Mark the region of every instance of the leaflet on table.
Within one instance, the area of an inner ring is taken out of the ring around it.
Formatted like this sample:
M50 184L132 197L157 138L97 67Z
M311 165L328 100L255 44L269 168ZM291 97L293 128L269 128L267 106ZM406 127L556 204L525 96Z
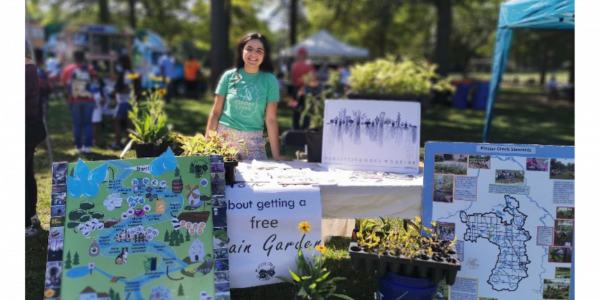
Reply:
M390 186L403 185L411 182L421 176L387 172L373 171L355 171L338 169L330 168L328 174L329 177L336 178L337 184L341 186L355 186L360 185L375 186L379 185L384 186Z
M308 168L313 170L317 170L324 169L317 163L311 163L303 161L283 161L277 162L265 161L261 161L253 160L251 164L252 168L259 169L303 169Z
M253 166L245 165L237 170L235 180L239 182L250 183L258 183L288 185L307 185L311 184L328 185L337 183L332 176L327 175L327 172L315 172L308 168L300 169L293 168L277 169L258 169Z
M253 168L249 165L245 164L236 168L235 179L236 182L255 182L270 183L275 181L273 175L275 170L260 170Z
M309 169L288 169L286 170L278 170L276 179L278 184L282 185L291 184L301 184L299 185L308 184L319 184L318 178L311 176L314 172Z

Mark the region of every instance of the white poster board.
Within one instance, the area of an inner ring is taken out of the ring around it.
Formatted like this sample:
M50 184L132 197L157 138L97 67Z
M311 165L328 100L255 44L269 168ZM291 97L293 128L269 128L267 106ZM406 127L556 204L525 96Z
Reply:
M425 166L423 196L423 224L428 224L432 220L436 222L439 235L451 239L457 236L457 250L462 268L458 273L456 282L450 289L451 299L496 299L500 300L519 299L574 299L574 247L575 209L574 205L575 171L574 147L556 146L428 142L425 147Z
M226 192L227 216L227 222L229 242L225 247L229 248L230 278L231 288L242 288L282 282L275 276L283 276L291 278L288 269L296 270L296 262L298 242L303 248L321 244L321 208L320 191L318 186L291 186L265 185L237 184L232 188L227 186ZM312 227L303 239L297 225L304 221L308 221Z
M419 174L419 155L421 120L420 115L420 103L416 102L360 100L326 100L324 118L322 164L327 167L354 170L391 172L410 174Z

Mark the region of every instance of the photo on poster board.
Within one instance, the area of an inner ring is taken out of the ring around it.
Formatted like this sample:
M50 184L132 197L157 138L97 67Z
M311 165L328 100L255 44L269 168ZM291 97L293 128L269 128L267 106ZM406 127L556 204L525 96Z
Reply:
M375 171L415 174L419 173L419 155L421 122L420 102L393 101L353 100L326 100L324 114L322 160L322 165L331 168L336 168L352 170Z
M425 144L423 203L423 223L434 221L442 226L438 233L454 231L457 238L457 251L462 253L463 268L458 272L457 277L478 279L476 285L467 290L461 285L461 293L466 295L470 290L474 295L491 299L506 299L508 292L511 299L574 299L574 275L571 270L575 259L573 239L575 229L574 184L574 146L556 146L429 142ZM453 155L468 156L466 175L448 174L439 174L440 170L436 168L440 153L449 158ZM454 178L454 200L449 202L439 195L440 190L447 191L451 179L443 176ZM564 268L556 273L563 281L548 283L544 280L554 280L556 267ZM552 159L555 159L555 177L561 176L569 178L552 178ZM460 197L474 199L476 201L458 201ZM539 169L533 167L532 158L540 165ZM544 159L548 162L549 168L544 172ZM560 289L560 293L552 292L553 288ZM550 285L552 294L546 291ZM475 193L473 197L463 197ZM446 226L449 222L453 227Z
M213 228L210 162L209 157L176 157L169 150L157 158L88 162L80 161L68 164L66 179L67 184L64 204L54 206L53 214L57 216L64 214L62 222L56 221L50 228L48 260L59 257L55 265L48 266L45 295L65 299L105 299L110 293L114 299L175 299L183 294L196 299L203 293L216 300L215 283L215 260L213 250ZM62 203L61 197L55 196L56 203ZM53 238L54 233L63 239Z

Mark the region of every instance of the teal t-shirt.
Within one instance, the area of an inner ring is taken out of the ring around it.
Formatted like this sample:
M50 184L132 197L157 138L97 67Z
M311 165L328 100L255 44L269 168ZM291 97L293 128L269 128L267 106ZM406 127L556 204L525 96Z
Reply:
M279 101L279 91L277 79L273 74L266 72L260 71L254 74L248 74L242 69L233 69L225 72L217 86L216 93L225 97L224 107L219 122L224 125L237 130L246 131L260 131L264 130L264 120L267 103Z

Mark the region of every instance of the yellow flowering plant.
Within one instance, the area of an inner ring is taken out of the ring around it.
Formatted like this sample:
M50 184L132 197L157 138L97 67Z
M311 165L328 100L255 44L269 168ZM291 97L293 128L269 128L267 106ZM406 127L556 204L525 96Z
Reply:
M335 281L347 280L343 277L330 277L331 273L325 266L325 259L321 254L326 251L326 246L316 245L315 248L320 253L313 253L312 248L307 248L311 255L311 258L307 258L299 246L296 262L296 272L289 270L292 279L280 276L275 277L292 285L293 289L297 295L297 299L317 299L315 300L327 299L332 296L344 299L353 300L349 296L335 293L336 287ZM298 227L304 237L310 230L310 224L307 222L301 222Z

